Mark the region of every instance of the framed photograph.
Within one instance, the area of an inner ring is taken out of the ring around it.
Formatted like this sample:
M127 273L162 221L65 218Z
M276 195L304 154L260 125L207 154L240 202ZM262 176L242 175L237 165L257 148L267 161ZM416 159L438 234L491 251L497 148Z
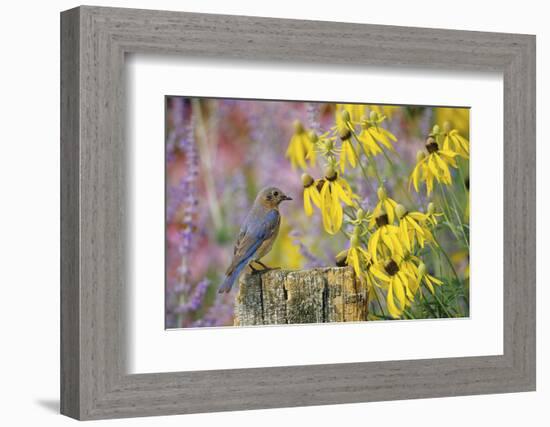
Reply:
M61 412L78 420L298 406L535 390L535 36L94 7L84 6L61 13L61 201Z
M399 319L469 318L469 108L203 98L167 96L166 103L166 328L175 328L371 321Z

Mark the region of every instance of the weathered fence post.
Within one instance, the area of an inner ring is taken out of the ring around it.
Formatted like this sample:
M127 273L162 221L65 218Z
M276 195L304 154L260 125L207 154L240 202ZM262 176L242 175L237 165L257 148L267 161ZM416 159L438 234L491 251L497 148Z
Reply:
M292 271L284 270L272 270L261 273L251 273L243 274L239 282L239 292L236 299L235 316L235 325L245 326L252 325L292 324L361 321L367 320L368 308L367 288L365 283L357 279L352 268L348 267L329 267L307 270Z

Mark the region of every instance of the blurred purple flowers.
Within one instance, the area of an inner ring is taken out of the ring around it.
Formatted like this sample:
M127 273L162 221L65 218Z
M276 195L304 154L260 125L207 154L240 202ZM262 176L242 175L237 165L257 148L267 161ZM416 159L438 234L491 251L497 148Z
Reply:
M167 245L167 267L176 264L175 274L167 274L166 295L166 327L171 328L195 326L202 326L203 321L201 312L205 310L207 293L211 282L206 277L195 283L191 269L192 254L197 248L204 233L205 219L200 216L198 211L199 205L198 193L200 162L194 135L194 124L193 117L186 105L186 100L182 98L173 98L172 103L171 116L174 126L168 137L166 158L168 164L176 162L181 158L183 163L183 173L174 185L167 184L166 199L166 221L168 225L175 225L175 231L169 234ZM228 323L230 317L216 317L221 324ZM217 322L212 322L211 326L217 326Z

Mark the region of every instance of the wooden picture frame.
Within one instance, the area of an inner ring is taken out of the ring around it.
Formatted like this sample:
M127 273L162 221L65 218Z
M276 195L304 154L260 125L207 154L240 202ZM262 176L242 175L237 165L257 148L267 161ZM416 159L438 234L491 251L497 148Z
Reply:
M300 406L535 390L535 265L536 255L535 194L535 36L508 34L232 16L82 6L61 13L61 413L79 419L96 419ZM126 169L124 117L124 62L126 53L174 54L207 57L293 61L314 64L375 65L503 72L504 86L504 320L503 355L435 359L127 375L126 369L125 285L128 265L126 259Z

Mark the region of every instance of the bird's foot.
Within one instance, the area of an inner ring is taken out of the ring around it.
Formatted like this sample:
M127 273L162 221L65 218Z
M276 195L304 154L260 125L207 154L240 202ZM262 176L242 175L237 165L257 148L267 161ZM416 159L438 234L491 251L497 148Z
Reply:
M266 265L260 261L256 260L253 261L253 262L260 265L263 269L262 270L256 269L251 265L250 266L251 269L253 273L261 273L273 270L277 270L281 268L279 267L270 267Z

